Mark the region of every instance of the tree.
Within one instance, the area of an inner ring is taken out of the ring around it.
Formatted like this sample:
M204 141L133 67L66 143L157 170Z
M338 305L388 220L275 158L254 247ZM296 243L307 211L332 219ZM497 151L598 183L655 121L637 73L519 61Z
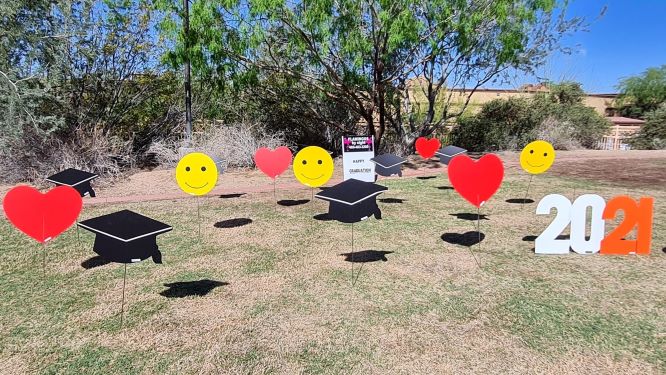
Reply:
M549 90L549 96L554 100L561 104L580 104L585 96L585 93L580 83L571 81L566 81L555 84L551 84L548 86Z
M617 87L620 93L617 99L618 106L622 115L634 118L644 118L647 113L656 110L662 103L666 102L666 64L659 67L649 68L640 75L622 79Z
M193 31L187 36L176 33L179 10L174 0L159 0L158 7L174 10L162 22L163 34L174 44L166 59L179 63L187 53L196 69L203 74L215 73L213 78L231 81L236 85L277 74L297 81L306 90L314 91L352 112L364 122L367 134L375 136L378 148L385 133L391 132L408 149L419 135L429 135L443 128L447 121L463 113L473 92L483 84L506 78L511 71L530 71L543 62L548 53L559 48L559 40L564 33L581 28L580 19L567 20L555 0L486 0L472 1L426 0L313 0L292 2L284 0L225 0L193 1L191 26ZM324 125L345 131L346 125L336 123L312 107L308 112L320 117ZM419 115L420 106L412 102L414 89L423 91L427 104L423 115ZM453 105L450 88L464 89L463 105ZM423 85L413 85L414 77L421 77ZM183 49L186 37L191 48Z

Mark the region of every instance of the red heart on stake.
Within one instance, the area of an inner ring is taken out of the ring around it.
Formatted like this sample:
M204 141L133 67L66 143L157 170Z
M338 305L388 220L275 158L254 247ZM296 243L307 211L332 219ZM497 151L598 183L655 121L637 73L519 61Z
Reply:
M436 151L440 148L441 145L439 140L436 138L428 139L424 137L419 137L415 143L415 147L418 154L424 159L428 159L434 156Z
M260 148L255 152L254 159L256 165L266 175L274 179L288 168L291 162L292 158L291 150L288 147L282 146L274 150L264 147Z
M18 186L8 191L3 200L3 207L5 214L11 223L22 232L41 243L54 239L72 225L78 217L82 208L82 200L80 194L73 188L69 186L62 186L56 187L44 194L31 186Z
M504 173L504 167L500 158L493 154L486 154L477 161L475 161L466 155L458 155L451 160L448 166L448 176L451 183L455 190L464 198L477 207L479 207L493 196L500 186L502 182Z

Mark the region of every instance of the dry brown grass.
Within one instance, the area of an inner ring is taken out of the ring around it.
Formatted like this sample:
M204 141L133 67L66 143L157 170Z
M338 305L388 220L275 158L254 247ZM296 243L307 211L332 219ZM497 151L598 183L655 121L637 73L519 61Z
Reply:
M551 218L534 216L535 202L525 207L504 200L522 197L528 179L511 164L505 184L482 211L490 219L481 221L481 230L486 236L481 245L470 248L443 242L441 234L474 231L476 222L456 218L450 214L476 212L453 191L436 188L450 184L444 176L429 180L408 178L379 181L390 187L387 197L404 199L404 203L380 203L384 218L380 221L374 219L355 225L355 249L391 251L386 260L363 264L356 285L351 284L351 266L340 254L350 251L350 226L330 221L314 221L311 216L327 211L323 201L290 207L275 207L272 193L250 193L234 199L204 198L202 208L202 240L197 237L195 199L86 207L84 219L125 207L174 225L173 231L158 237L165 264L156 266L150 260L128 267L126 326L120 330L118 317L122 280L122 267L112 264L85 270L78 264L92 256L92 236L82 231L82 245L78 247L73 229L50 245L46 276L42 272L39 258L30 258L41 250L1 222L0 331L1 373L233 374L254 373L457 374L461 373L542 374L658 374L666 370L664 280L666 233L665 189L621 188L575 179L539 175L533 182L530 196L536 200L553 191L569 196L595 192L607 198L622 193L649 193L656 197L653 254L649 257L535 256L526 235L538 235ZM227 283L200 297L164 298L164 283L209 279ZM251 218L253 223L235 228L215 228L213 223L234 218ZM278 191L278 199L310 199L309 190ZM478 267L470 251L474 252L482 267Z

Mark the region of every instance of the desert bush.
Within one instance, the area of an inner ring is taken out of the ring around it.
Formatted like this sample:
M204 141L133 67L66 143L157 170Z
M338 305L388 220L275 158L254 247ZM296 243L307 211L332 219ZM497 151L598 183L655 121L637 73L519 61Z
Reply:
M532 132L539 120L535 113L530 109L531 101L526 99L518 98L511 98L507 100L498 99L485 103L478 114L460 118L450 134L452 143L472 151L489 151L513 149L518 148L527 143L532 136Z
M46 177L61 170L71 167L96 173L103 177L116 177L123 171L132 168L134 157L132 153L131 140L123 141L98 128L91 130L78 129L64 139L53 134L47 136L27 126L23 131L21 137L3 137L0 141L0 174L7 183L26 182L41 184Z
M538 139L547 141L551 143L556 150L574 150L582 148L581 144L576 139L576 129L569 121L562 121L552 116L548 116L535 130L534 135L534 139Z
M173 167L186 152L203 152L215 159L223 168L245 168L254 166L253 156L256 150L261 147L268 147L272 148L287 145L285 134L281 132L267 131L263 125L246 122L228 125L216 122L202 131L194 134L190 143L181 138L172 140L158 140L153 142L147 152L154 155L158 164L164 167Z

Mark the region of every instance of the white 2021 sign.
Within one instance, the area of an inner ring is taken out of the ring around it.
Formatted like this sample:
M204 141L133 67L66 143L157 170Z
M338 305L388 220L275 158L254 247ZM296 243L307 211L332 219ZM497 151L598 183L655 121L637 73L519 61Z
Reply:
M653 210L654 198L644 197L636 201L627 196L620 196L612 198L607 204L601 196L593 194L586 194L579 197L572 203L568 198L559 194L551 194L544 197L539 203L536 209L536 215L549 215L553 207L557 211L556 216L550 224L535 240L535 254L568 254L570 248L575 252L581 254L591 254L595 253L619 255L636 254L647 255L650 251L652 232ZM615 218L618 211L623 211L624 215L621 223L606 236L605 231L605 220L611 220ZM558 238L570 223L570 238ZM588 207L590 211L590 226L589 237L586 236L587 218ZM627 235L636 228L636 238L632 240L626 239Z

